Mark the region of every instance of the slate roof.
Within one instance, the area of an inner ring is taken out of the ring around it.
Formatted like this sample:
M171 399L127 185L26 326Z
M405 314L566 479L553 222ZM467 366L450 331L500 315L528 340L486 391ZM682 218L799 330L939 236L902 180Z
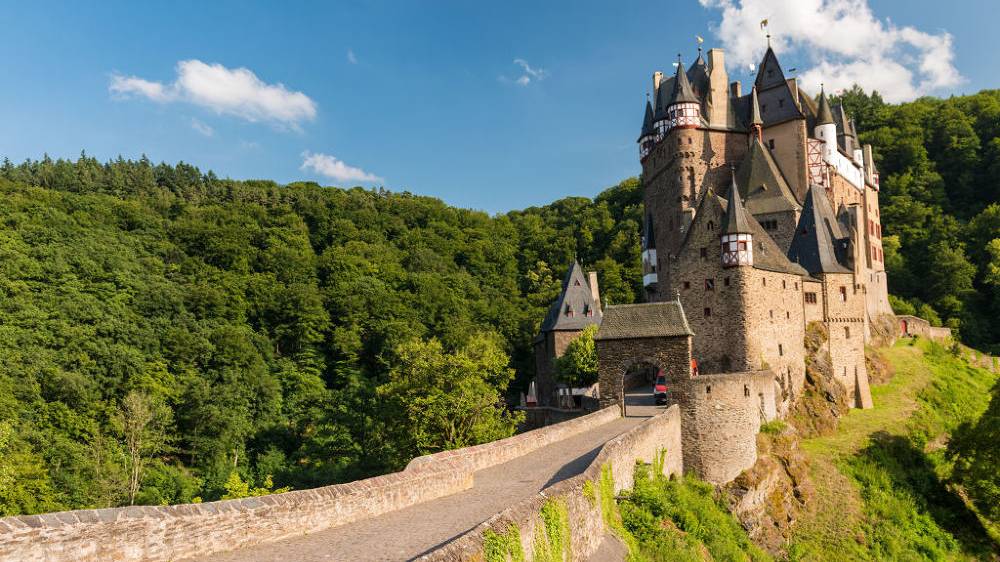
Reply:
M721 232L725 234L736 234L740 233L747 234L751 233L750 219L741 199L737 185L735 171L733 171L729 195L730 201L721 224Z
M829 102L825 94L824 89L821 88L820 98L818 104L816 119L816 126L833 123L833 115L830 108Z
M703 57L700 48L697 60L687 69L687 77L696 96L702 100L707 101L708 95L710 88L710 80L707 65Z
M769 46L759 67L755 82L764 125L768 126L804 116L800 110L794 95L786 80L776 56Z
M841 104L837 104L831 108L833 116L833 122L836 123L838 142L839 147L847 154L853 157L853 150L858 147L858 140L852 122L847 115Z
M579 263L575 260L567 272L560 294L550 307L540 328L540 332L571 330L581 330L592 324L601 324L602 312L593 298L589 284ZM563 312L568 303L575 313L570 317ZM589 317L583 313L586 306L595 312Z
M700 103L700 101L693 91L686 72L684 70L683 65L679 60L671 95L668 106L675 103Z
M763 121L760 114L760 110L756 87L757 86L753 86L751 92L750 108L749 125L763 125Z
M688 324L682 307L679 301L607 306L604 318L595 340L609 340L658 337L693 336L693 332Z
M770 152L760 142L755 135L751 140L751 144L746 158L741 162L736 171L737 184L741 186L740 193L745 199L745 205L750 214L757 215L789 211L796 211L801 209L779 167Z
M650 102L647 98L646 104L641 132L640 139L653 134L653 110Z
M838 258L837 245L844 245L845 236L825 194L820 187L812 185L807 193L802 213L788 253L788 258L805 268L810 274L827 273L852 273Z

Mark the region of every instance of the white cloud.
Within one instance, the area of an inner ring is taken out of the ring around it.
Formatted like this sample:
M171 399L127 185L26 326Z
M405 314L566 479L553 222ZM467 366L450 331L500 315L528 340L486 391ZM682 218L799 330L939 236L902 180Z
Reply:
M499 81L506 83L512 82L521 86L528 86L531 82L544 80L548 76L548 72L544 69L530 66L528 62L520 58L513 59L513 64L520 66L522 70L521 75L516 78L512 79L504 75L498 77Z
M883 21L876 18L866 0L698 0L705 7L721 10L723 19L714 29L727 51L727 61L732 68L747 68L759 62L766 48L764 33L760 27L761 20L767 19L772 38L771 43L777 54L797 52L807 59L811 67L801 72L799 78L805 88L816 93L822 81L829 92L851 87L855 82L867 90L876 89L890 102L904 101L959 85L964 80L955 67L951 35L946 32L928 33L909 26L899 27L888 20Z
M212 137L214 134L214 129L210 126L199 120L195 118L191 118L191 125L193 129L204 136L208 137Z
M346 56L347 60L350 64L357 64L358 60L355 54L352 49L348 49Z
M208 64L198 60L187 60L177 63L177 79L168 85L133 76L112 75L109 91L115 96L126 97L133 95L141 96L160 103L182 101L206 108L221 114L231 115L252 122L264 121L297 129L301 122L311 120L315 117L317 104L303 93L289 90L281 83L269 84L262 81L248 68L231 69L218 64Z
M303 161L300 169L314 172L339 182L351 182L374 183L383 182L382 178L356 167L350 166L334 156L320 153L313 153L306 151L302 153Z

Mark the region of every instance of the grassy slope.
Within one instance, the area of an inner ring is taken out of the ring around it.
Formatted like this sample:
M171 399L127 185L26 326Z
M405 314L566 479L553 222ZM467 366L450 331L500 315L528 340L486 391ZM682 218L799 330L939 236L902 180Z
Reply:
M788 556L794 560L975 560L993 557L996 547L976 517L943 483L951 468L942 454L947 434L963 421L978 416L985 409L995 375L949 355L943 348L925 341L903 341L883 353L895 368L896 375L889 383L872 388L876 408L864 411L854 410L841 420L839 430L833 435L803 441L803 448L811 462L817 494L808 514L796 525Z

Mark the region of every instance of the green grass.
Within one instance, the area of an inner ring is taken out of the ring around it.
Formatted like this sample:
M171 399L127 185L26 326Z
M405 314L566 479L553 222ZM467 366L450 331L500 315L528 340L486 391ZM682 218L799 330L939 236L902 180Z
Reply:
M897 373L889 383L873 388L874 409L852 411L841 420L837 434L805 440L802 446L810 461L817 494L808 512L794 528L788 553L791 560L977 560L991 558L997 547L977 518L946 483L951 467L943 455L948 433L964 421L974 419L986 408L995 374L972 367L937 344L924 340L904 340L883 353Z
M625 541L631 546L630 560L651 562L716 560L723 561L761 561L772 559L752 543L743 529L716 495L714 487L693 477L671 480L659 474L652 476L648 466L638 466L633 489L625 494L618 504L623 527L631 540Z

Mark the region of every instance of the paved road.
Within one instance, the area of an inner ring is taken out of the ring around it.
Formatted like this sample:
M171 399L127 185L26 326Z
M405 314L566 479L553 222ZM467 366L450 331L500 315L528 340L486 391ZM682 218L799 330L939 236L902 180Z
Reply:
M602 444L665 408L653 405L650 391L643 388L629 392L626 398L627 416L499 465L475 473L473 488L456 494L421 503L399 511L310 534L240 550L193 559L199 562L261 562L266 561L303 562L394 561L411 559L454 539L500 511L554 483L581 473L598 453Z

